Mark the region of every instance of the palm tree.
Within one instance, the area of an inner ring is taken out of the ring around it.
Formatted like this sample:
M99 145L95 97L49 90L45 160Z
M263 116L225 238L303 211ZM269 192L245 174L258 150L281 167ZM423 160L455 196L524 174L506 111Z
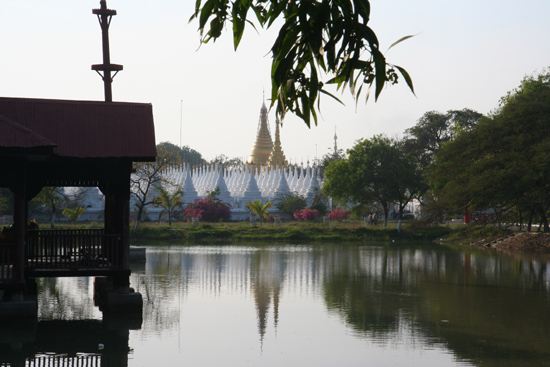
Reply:
M250 202L245 205L247 209L248 209L254 214L259 217L261 222L262 222L264 218L269 220L269 216L268 209L272 207L274 205L270 202L265 203L267 204L262 204L261 200L259 199L253 200L255 201Z
M163 187L160 187L160 191L159 195L154 198L153 204L162 208L167 212L169 225L171 226L172 218L176 211L182 207L182 200L183 190L178 189L171 193Z

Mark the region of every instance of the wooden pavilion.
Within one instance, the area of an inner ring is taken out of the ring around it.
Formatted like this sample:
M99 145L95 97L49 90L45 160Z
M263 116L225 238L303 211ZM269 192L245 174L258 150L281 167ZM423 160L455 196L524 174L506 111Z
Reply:
M0 98L0 186L10 188L14 195L13 227L7 231L0 245L0 292L5 302L0 302L0 311L3 304L21 301L29 290L29 279L37 277L57 276L109 276L118 295L131 293L129 285L129 222L130 178L133 162L152 161L156 158L156 152L152 105L139 103L102 102L15 98ZM45 186L99 187L105 197L104 228L100 230L27 230L28 212L28 203Z
M100 8L91 10L97 17L102 31L103 63L90 67L102 77L105 91L105 102L16 98L0 98L0 187L8 187L14 194L13 226L3 231L0 243L0 314L25 313L26 304L25 295L33 292L33 277L83 276L106 276L110 281L102 282L102 288L112 289L104 300L108 306L121 305L142 305L141 295L133 293L129 285L129 222L130 178L133 162L155 161L156 149L152 108L151 104L112 102L111 85L114 77L123 67L110 61L108 29L112 18L117 12L107 7L105 0L100 0ZM42 188L59 186L98 187L105 196L104 228L97 230L40 230L27 228L29 202ZM31 300L28 313L37 312Z

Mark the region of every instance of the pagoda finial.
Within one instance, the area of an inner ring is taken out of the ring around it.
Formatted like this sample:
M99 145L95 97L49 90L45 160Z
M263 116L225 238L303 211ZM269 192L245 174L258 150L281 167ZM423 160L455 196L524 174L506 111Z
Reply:
M112 102L112 92L111 85L114 77L119 71L123 69L123 65L113 64L110 63L109 38L108 31L112 16L117 14L115 10L108 9L105 0L100 0L100 9L93 9L91 13L96 14L102 31L103 60L103 64L96 64L91 67L94 70L101 76L104 82L105 100L107 102ZM111 76L111 72L115 73ZM101 70L103 74L100 73Z
M280 127L279 129L280 122L277 116L276 118L276 122L275 141L267 163L268 164L274 164L284 166L288 165L288 163L283 152L281 143L280 138Z
M273 146L273 141L272 141L268 123L268 112L264 102L261 107L256 139L250 155L246 163L266 164Z

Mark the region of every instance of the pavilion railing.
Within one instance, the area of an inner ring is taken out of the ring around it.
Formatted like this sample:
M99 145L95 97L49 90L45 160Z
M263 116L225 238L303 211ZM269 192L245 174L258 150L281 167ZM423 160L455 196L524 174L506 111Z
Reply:
M10 281L13 279L13 263L15 256L15 245L12 243L0 243L0 283Z
M33 358L29 358L26 362L26 366L33 367L81 367L97 367L102 365L102 355L98 354L93 354L83 353L76 356L69 356L61 354L59 355L51 354L47 354L36 356Z
M26 268L36 270L67 269L82 269L103 268L107 269L120 268L121 260L121 235L105 234L103 229L89 229L67 230L47 229L49 230L29 230L27 235Z

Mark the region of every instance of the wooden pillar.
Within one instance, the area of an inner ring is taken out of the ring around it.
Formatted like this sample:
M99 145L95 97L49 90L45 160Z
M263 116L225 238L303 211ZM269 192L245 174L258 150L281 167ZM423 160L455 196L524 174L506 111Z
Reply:
M104 292L102 297L103 311L115 314L121 312L125 315L139 316L140 321L143 307L143 300L141 294L133 291L130 287L130 264L129 260L130 244L129 238L130 200L130 178L132 165L131 162L119 162L109 167L105 167L106 178L100 188L105 196L105 234L116 234L120 236L118 253L120 254L118 264L116 264L120 270L116 275L110 276L106 284L110 288L109 283L112 284L112 290Z
M129 270L129 253L130 249L129 242L129 217L130 189L130 181L131 163L125 163L113 169L112 175L113 179L108 184L104 192L105 198L105 234L116 234L121 236L120 239L118 252L120 256L118 266L125 270ZM114 286L123 292L129 290L129 276L121 276L114 279Z
M15 253L13 267L13 273L14 283L24 284L25 280L24 275L24 271L26 252L26 233L27 211L26 188L26 160L22 158L17 163L17 173L16 184L11 187L11 189L14 194L14 235Z

